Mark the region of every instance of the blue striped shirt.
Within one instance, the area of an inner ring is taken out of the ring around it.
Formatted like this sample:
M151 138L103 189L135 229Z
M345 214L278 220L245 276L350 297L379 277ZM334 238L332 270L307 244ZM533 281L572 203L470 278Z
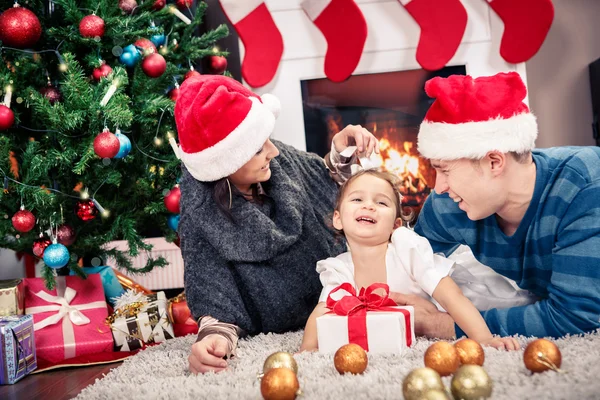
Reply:
M532 200L516 232L511 236L505 235L499 227L495 215L479 221L472 221L447 194L431 194L424 205L415 228L417 233L429 239L434 251L449 255L461 244L469 246L477 259L541 298L534 304L506 309L493 309L481 312L492 333L505 336L517 334L539 337L555 337L592 331L600 327L600 147L563 147L532 151L536 167L536 181ZM457 338L465 334L456 326Z

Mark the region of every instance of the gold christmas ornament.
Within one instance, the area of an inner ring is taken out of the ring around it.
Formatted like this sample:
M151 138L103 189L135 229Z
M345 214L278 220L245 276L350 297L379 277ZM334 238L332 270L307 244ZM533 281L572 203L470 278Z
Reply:
M464 365L457 370L451 380L451 391L454 399L467 400L475 400L486 399L491 396L493 384L491 379L485 370L485 369L477 365Z
M445 390L435 389L428 391L418 398L421 400L450 400L450 398Z
M448 376L454 373L460 367L460 359L456 348L450 343L443 341L439 341L432 344L426 351L424 355L424 360L425 366L433 369L438 372L442 376Z
M405 400L419 400L423 399L426 393L436 390L437 391L444 391L444 386L440 376L436 371L430 368L418 368L411 371L403 380L403 395Z
M279 368L286 368L292 371L296 374L298 373L298 367L293 355L287 352L275 352L268 356L264 363L262 373L265 374L272 369Z
M524 352L523 358L526 368L534 373L539 372L543 372L550 369L559 372L562 360L561 352L554 342L544 339L536 339L528 344Z
M485 358L485 354L483 349L481 345L476 341L471 339L466 338L460 340L454 344L459 356L460 362L463 365L476 365L483 366Z
M291 369L285 368L274 368L266 372L261 381L261 394L265 400L294 400L300 393L300 389L298 380L296 374Z
M366 370L368 363L368 357L366 351L359 345L350 343L339 348L334 355L334 364L337 371L341 374L348 373L357 374L361 374Z

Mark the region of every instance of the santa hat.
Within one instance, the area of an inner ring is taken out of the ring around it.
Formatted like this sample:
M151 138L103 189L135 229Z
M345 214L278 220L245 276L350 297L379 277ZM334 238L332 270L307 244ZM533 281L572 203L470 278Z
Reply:
M220 75L203 75L186 79L180 87L180 93L175 106L175 117L180 145L179 156L192 176L200 181L214 181L228 176L237 171L259 151L272 133L280 108L279 100L275 96L266 94L259 97L234 79Z
M473 159L481 159L490 151L513 152L522 153L533 150L538 131L536 119L523 101L526 95L526 87L518 73L510 72L487 77L472 78L471 76L455 75L445 78L436 77L426 82L425 87L426 94L435 99L420 126L418 137L418 149L422 156L429 159L454 160L462 158Z

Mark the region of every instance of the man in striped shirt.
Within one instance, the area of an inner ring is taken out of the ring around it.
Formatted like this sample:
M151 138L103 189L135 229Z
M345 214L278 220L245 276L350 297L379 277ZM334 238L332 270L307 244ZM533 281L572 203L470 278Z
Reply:
M446 79L436 78L427 82L426 93L435 99L422 124L419 133L419 152L430 160L437 173L434 191L423 205L415 231L429 239L434 250L449 255L461 244L469 246L478 260L537 296L539 300L533 304L503 309L492 309L481 312L492 333L504 336L516 334L539 337L556 337L593 331L600 328L600 147L573 147L533 150L537 129L535 118L523 102L526 95L525 86L517 73L505 73L490 77L453 76ZM415 305L417 334L441 338L459 337L464 334L447 314L440 313L427 301L410 296L395 295L396 302Z

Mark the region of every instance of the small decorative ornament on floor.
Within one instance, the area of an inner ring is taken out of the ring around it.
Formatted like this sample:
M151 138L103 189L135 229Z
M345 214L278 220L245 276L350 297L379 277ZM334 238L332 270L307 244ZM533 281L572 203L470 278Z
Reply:
M271 370L277 368L285 368L289 369L295 373L293 374L298 374L298 367L293 355L287 352L280 351L273 353L267 357L264 363L263 368L262 374L258 375L261 379L265 374Z
M492 381L485 369L477 365L464 365L459 368L454 375L451 382L451 388L452 394L455 399L468 400L475 400L486 399L491 396L493 386Z
M438 389L434 389L434 390L427 391L427 392L423 394L424 395L418 399L420 400L451 400L449 396L446 391Z
M358 344L351 343L343 346L338 349L334 356L334 364L337 371L341 374L349 373L354 374L362 374L366 369L368 365L368 356L366 351Z
M465 338L460 340L454 344L459 356L460 362L463 365L476 365L483 366L485 359L485 354L483 349L481 345L476 341L472 339Z
M300 387L296 374L291 370L287 368L274 368L265 374L261 381L261 391L262 397L266 400L294 400L297 396L301 394Z
M562 372L560 368L562 360L562 356L560 351L556 344L546 339L537 339L528 344L524 352L523 357L526 368L534 373L539 372L543 372L548 370L552 370L556 372Z
M460 366L460 360L458 352L452 344L444 341L440 341L432 344L426 351L424 355L424 360L425 366L433 369L438 372L442 376L448 376L453 374Z
M426 367L424 368L418 368L411 371L403 380L403 395L405 400L420 400L425 398L425 394L431 391L444 391L444 386L440 376L435 370Z

